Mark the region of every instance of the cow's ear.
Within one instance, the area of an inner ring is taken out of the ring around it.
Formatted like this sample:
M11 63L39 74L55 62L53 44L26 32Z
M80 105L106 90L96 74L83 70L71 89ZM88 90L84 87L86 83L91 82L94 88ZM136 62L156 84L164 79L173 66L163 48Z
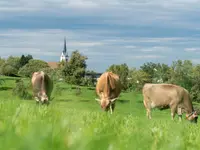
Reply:
M198 115L196 111L193 113L194 118L195 117L199 116Z
M197 113L198 112L194 111L194 114L197 115Z

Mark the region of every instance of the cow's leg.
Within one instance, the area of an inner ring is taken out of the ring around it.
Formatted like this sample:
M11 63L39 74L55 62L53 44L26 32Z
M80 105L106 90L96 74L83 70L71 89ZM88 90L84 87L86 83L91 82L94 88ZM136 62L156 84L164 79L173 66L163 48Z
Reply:
M152 119L151 114L151 110L152 109L148 108L147 108L146 112L147 110L147 115L148 119Z
M35 98L37 105L39 103L39 99L36 95L34 98Z
M110 111L112 115L113 109L112 111L112 106L110 104Z
M177 109L177 105L173 104L171 106L171 119L174 120L175 114Z
M179 117L179 121L182 121L182 110L179 106L177 109L177 112Z
M152 119L151 114L151 108L149 102L148 104L146 100L143 100L144 105L146 109L146 115L148 119Z
M114 111L115 107L115 103L112 103L112 111Z

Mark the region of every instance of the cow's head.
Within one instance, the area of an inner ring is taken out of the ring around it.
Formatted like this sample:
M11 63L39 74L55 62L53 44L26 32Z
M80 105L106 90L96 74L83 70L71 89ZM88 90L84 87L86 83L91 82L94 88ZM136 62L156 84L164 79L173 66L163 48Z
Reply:
M100 104L102 109L105 111L108 111L110 107L111 110L111 106L115 101L115 100L119 99L117 98L110 99L109 97L105 96L102 94L101 95L101 99L94 99L98 101L99 101Z
M49 100L48 97L45 92L41 92L40 94L39 92L40 101L41 99L42 104L49 104Z
M190 114L186 114L186 119L193 123L197 123L198 115L196 111L194 111Z

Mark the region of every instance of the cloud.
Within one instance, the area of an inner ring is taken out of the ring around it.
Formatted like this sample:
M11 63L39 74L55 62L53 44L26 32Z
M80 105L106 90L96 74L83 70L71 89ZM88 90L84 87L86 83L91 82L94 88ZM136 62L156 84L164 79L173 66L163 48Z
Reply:
M156 46L152 46L154 47L150 47L146 48L140 50L143 52L164 52L169 51L172 49L168 47Z
M165 26L171 24L179 28L184 27L193 26L198 27L199 23L189 22L185 22L185 16L190 13L195 14L199 13L200 1L198 0L183 0L185 1L173 0L166 1L164 0L153 0L149 1L145 0L140 1L138 0L129 1L123 0L110 0L109 2L105 0L100 0L96 1L92 0L48 0L44 1L36 0L32 1L20 0L10 0L9 2L6 0L1 0L0 5L0 11L1 17L5 19L9 16L11 17L16 16L26 16L30 15L47 16L55 17L56 16L72 17L75 16L81 17L85 16L90 17L95 17L99 20L102 20L98 23L114 24L130 26L134 25L141 24L145 25L145 23L157 25ZM4 14L8 15L4 18ZM159 22L163 20L165 22Z
M147 37L149 38L143 37L138 38L136 37L130 37L122 36L125 38L117 38L116 36L112 36L118 33L114 31L100 30L73 30L51 29L9 29L5 30L0 30L0 57L8 57L9 55L18 56L25 54L31 54L34 58L38 58L47 61L59 61L59 58L62 51L64 42L63 42L65 35L67 40L67 48L69 55L75 50L79 50L80 52L88 57L87 64L88 62L88 68L96 70L104 71L109 65L115 64L126 63L130 66L137 66L141 65L146 62L155 61L159 61L165 63L169 63L178 58L185 59L192 58L192 54L190 55L183 49L190 50L194 50L194 48L185 48L189 45L198 45L199 38L170 37L166 38L160 37L161 38Z
M185 48L185 51L188 52L200 52L200 48Z
M194 54L199 51L199 42L200 38L199 31L200 22L199 18L200 8L200 0L150 0L135 0L131 1L123 0L111 0L109 1L103 0L47 0L43 1L37 0L32 1L22 0L0 0L0 55L5 57L11 55L32 54L35 58L39 58L48 61L58 61L61 52L63 48L63 39L65 35L67 39L67 48L70 55L73 50L77 49L82 53L88 56L88 67L92 69L105 70L107 66L113 64L126 63L132 66L137 66L147 61L158 61L168 63L178 58L183 59L193 58Z
M135 55L137 56L133 56L130 58L141 59L149 58L153 59L164 58L166 56L158 55Z
M195 64L200 64L200 59L192 59L191 61Z

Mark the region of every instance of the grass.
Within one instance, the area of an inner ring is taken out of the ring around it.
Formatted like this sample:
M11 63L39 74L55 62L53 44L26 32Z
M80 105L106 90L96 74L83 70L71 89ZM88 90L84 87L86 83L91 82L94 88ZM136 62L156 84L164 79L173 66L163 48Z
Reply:
M76 96L76 89L72 86L60 82L53 92L54 99L49 106L36 105L35 100L22 100L12 95L12 89L15 85L15 80L10 78L5 80L5 84L1 85L0 96L0 149L5 150L55 150L62 149L79 150L102 150L106 149L111 150L123 150L128 149L147 150L166 150L170 149L175 150L181 150L185 149L196 150L200 149L200 124L192 124L185 120L183 122L179 123L177 117L175 121L171 121L169 110L162 111L154 110L152 116L152 120L148 120L146 117L146 113L142 101L142 97L141 93L122 93L119 100L117 102L115 112L111 115L102 111L98 103L94 100L96 96L94 91L84 87L81 88L81 94Z

